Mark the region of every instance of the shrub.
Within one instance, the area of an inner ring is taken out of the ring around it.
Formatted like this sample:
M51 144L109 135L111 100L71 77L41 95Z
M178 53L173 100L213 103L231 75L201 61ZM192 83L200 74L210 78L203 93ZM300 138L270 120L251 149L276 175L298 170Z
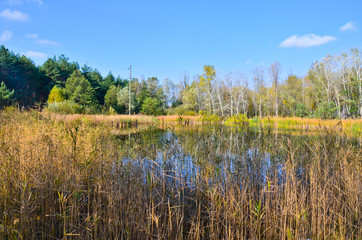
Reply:
M323 102L318 105L318 109L315 111L315 115L323 119L330 119L335 118L337 117L336 112L336 111L338 108L335 104L334 102L326 103L328 102Z
M61 102L65 100L65 94L64 89L61 88L57 86L54 86L50 92L48 98L48 102L49 104L54 103Z
M238 115L233 115L233 116L226 119L225 120L225 124L230 126L235 125L247 126L248 124L248 119L246 115L242 114L236 114Z
M64 100L66 101L49 103L47 109L45 109L49 111L50 112L64 114L71 114L82 113L84 109L82 106L69 100Z
M201 118L202 121L213 123L220 122L221 120L221 119L218 115L214 114L210 115L203 115Z
M310 113L307 108L304 104L299 104L299 102L296 106L295 115L298 117L302 117L302 118L310 115Z

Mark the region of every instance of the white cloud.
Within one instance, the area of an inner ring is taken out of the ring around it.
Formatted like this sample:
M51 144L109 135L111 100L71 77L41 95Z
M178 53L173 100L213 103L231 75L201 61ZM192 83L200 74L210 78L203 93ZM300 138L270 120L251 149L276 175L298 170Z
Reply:
M28 0L28 1L36 3L39 5L42 5L43 3L43 1L41 0Z
M25 22L29 20L29 16L26 14L16 10L12 11L10 9L6 9L1 12L0 13L0 17L3 18L8 19L14 21L20 21Z
M24 53L21 54L24 55L29 58L44 59L45 59L49 56L48 55L47 53L39 52L30 50Z
M0 36L0 42L5 42L11 39L13 35L12 32L11 32L7 30L3 32Z
M41 39L39 38L39 34L35 33L33 34L26 34L26 37L32 39L36 40L35 41L35 43L42 45L51 45L55 46L60 44L58 42L46 39Z
M8 4L11 5L18 5L22 4L22 0L8 0Z
M279 47L283 47L287 48L292 47L305 48L322 45L328 43L328 42L336 40L337 39L333 36L320 36L313 34L306 34L301 36L295 35L293 35L284 40L279 46Z
M357 31L356 23L351 21L352 22L348 22L344 25L340 27L340 31L344 32L347 31Z
M22 0L9 0L7 1L9 5L22 5L24 1ZM41 0L26 0L26 2L30 2L38 4L39 6L42 5L43 5L43 1Z
M26 37L29 38L34 39L38 39L38 36L40 35L36 34L26 34Z
M55 46L58 45L58 42L46 39L39 39L35 41L35 43L43 45L51 45Z

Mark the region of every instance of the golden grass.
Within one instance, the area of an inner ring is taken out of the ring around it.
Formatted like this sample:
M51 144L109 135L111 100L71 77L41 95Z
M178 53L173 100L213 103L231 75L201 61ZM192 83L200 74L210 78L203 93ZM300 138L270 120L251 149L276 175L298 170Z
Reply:
M140 124L147 123L154 123L156 120L156 118L152 116L142 115L98 115L76 114L70 114L66 115L50 113L49 116L52 119L58 121L72 121L76 120L85 119L95 122L108 122L125 121L129 120L131 121L135 121L137 120ZM48 113L44 113L45 117Z
M362 119L340 119L326 120L310 118L284 117L274 118L276 117L265 117L260 120L248 119L249 126L254 127L271 127L276 129L312 131L319 130L334 129L342 131L342 132L356 136L362 136ZM137 121L138 124L184 124L202 124L201 116L181 116L177 115L159 116L135 115L96 115L74 114L66 115L50 113L52 114L44 113L42 115L57 121L67 121L67 122L76 120L85 119L93 122L94 123L110 123L125 122L129 121L133 122Z
M157 116L157 120L158 119L161 121L166 121L175 122L180 121L180 116L178 115L170 115L166 116ZM198 116L183 116L182 114L182 120L187 120L196 122L200 120L200 117Z
M0 239L216 239L359 239L362 235L362 166L361 143L351 144L349 138L340 138L331 131L322 132L322 137L302 139L269 135L264 131L251 133L229 129L231 133L219 127L194 128L175 139L154 135L152 130L142 131L138 137L132 135L118 137L112 134L107 124L94 124L86 118L71 116L64 119L50 118L32 111L23 113L0 113Z
M276 129L292 130L303 131L323 131L332 129L355 137L362 137L362 119L339 119L327 120L307 118L287 117L283 118L283 117L278 118L272 117L265 117L260 120L258 119L249 119L249 126L254 127L268 127Z

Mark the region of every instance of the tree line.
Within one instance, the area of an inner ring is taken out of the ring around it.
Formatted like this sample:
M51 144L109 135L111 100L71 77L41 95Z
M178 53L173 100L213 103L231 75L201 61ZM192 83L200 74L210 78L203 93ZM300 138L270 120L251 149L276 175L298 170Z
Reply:
M115 113L124 114L129 112L129 79L123 79L120 77L114 77L111 72L104 78L99 71L86 65L80 67L77 62L70 62L68 58L63 55L47 59L42 66L36 66L32 60L8 50L2 45L0 49L0 108L14 104L27 108L39 106L40 107L46 106L50 111L62 113ZM131 109L132 113L142 113L152 115L163 115L166 108L167 100L162 87L158 79L154 77L144 80L140 80L134 77L131 82Z
M130 108L133 114L142 113L150 115L175 114L195 115L196 114L213 115L224 118L242 114L248 117L281 116L315 117L326 118L346 118L362 116L362 84L361 55L357 48L337 56L328 55L318 62L313 63L307 75L302 77L291 74L285 79L281 79L282 66L277 61L267 68L260 66L255 67L251 73L251 79L244 73L228 73L224 75L218 73L213 65L204 65L202 74L194 77L192 82L186 74L180 83L176 84L166 78L162 83L155 77L144 79L133 78L130 85L129 80L114 76L110 72L105 78L97 70L85 65L81 68L77 62L70 62L68 58L63 55L47 59L42 66L36 66L33 61L23 56L16 54L1 46L0 51L0 108L16 104L27 108L36 106L41 107L45 106L50 111L62 113L110 113L127 114Z
M361 54L357 48L337 56L328 55L318 62L313 63L306 76L301 77L291 74L285 79L281 79L282 65L277 61L267 68L260 66L255 67L252 72L250 81L244 73L228 73L224 75L217 74L214 66L210 65L204 66L202 75L198 76L190 83L186 76L183 83L179 85L179 100L182 104L178 107L180 111L192 111L215 115L222 117L229 117L240 114L250 117L279 116L315 117L327 119L336 118L356 118L362 116L362 68Z

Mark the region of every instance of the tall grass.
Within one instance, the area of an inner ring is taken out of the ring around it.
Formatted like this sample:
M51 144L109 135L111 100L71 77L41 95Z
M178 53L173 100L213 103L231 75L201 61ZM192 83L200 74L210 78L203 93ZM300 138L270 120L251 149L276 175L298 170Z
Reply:
M217 125L166 132L152 128L135 135L119 136L112 134L107 124L101 122L95 125L83 118L65 121L47 117L36 112L19 113L15 112L1 112L0 120L0 239L223 239L358 239L362 236L361 223L361 147L358 141L326 131L322 137L313 137L294 138L290 136L269 134L263 131L257 132L241 131L236 128L225 128Z
M266 117L261 119L257 118L249 119L249 127L260 127L278 129L304 131L324 131L329 129L333 129L355 137L362 137L362 119L346 119L340 120L336 119L332 120L326 120L310 118L287 117L285 118Z
M42 115L45 117L53 119L51 120L62 121L66 121L70 122L76 120L85 119L94 123L110 123L130 121L134 122L136 121L140 124L149 124L158 123L158 119L156 117L144 115L97 115L75 114L68 114L68 115L49 113L44 113Z

